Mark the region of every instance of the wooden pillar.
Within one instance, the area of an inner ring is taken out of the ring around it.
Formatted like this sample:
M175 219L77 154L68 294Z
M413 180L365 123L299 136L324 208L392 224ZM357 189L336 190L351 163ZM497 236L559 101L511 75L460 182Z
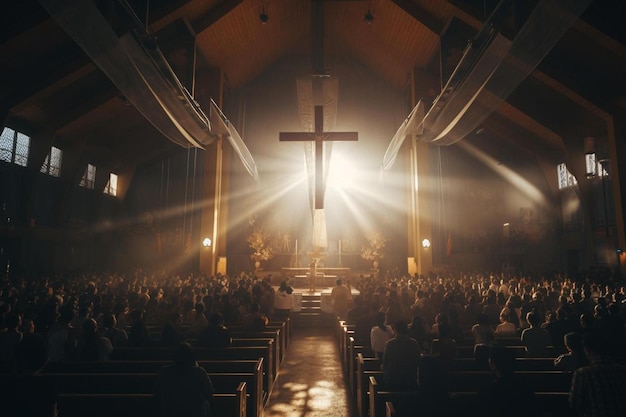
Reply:
M616 237L616 241L617 249L626 250L626 239L624 203L623 199L626 195L626 169L620 169L626 162L626 158L624 142L626 135L626 125L617 123L616 120L624 120L620 117L617 118L613 115L607 118L607 131L609 156L611 163L610 170L615 217ZM616 253L616 261L622 279L626 278L626 253Z
M432 243L438 244L442 242L433 242L431 222L431 204L433 196L433 187L426 185L433 181L430 171L429 156L429 144L418 142L416 137L412 135L410 143L411 148L410 155L410 171L411 179L409 183L410 189L408 225L409 229L408 238L409 255L415 258L417 274L428 274L433 268ZM416 80L416 72L412 72L410 81L411 95L411 107L415 106L423 94L424 84L418 86ZM425 248L422 244L423 239L428 239L431 243L431 247Z
M203 182L201 210L200 235L202 240L209 238L212 245L201 247L199 257L199 271L210 276L215 276L217 269L218 258L226 256L226 235L228 216L228 198L228 174L230 166L230 153L226 138L218 137L210 144L206 146L203 155L204 160L202 176ZM210 98L214 100L219 107L223 107L223 93L224 79L222 71L218 69L213 71L198 73L196 77L196 99L208 115L210 107ZM198 246L203 242L197 242Z

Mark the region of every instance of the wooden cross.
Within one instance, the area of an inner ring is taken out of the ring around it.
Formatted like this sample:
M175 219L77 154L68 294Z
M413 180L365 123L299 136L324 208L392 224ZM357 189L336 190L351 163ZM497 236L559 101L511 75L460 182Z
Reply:
M324 132L323 119L323 106L315 105L314 121L315 131L311 133L309 132L279 132L279 141L315 141L315 209L322 209L324 206L324 196L325 188L324 184L323 155L323 144L327 141L358 141L358 132Z

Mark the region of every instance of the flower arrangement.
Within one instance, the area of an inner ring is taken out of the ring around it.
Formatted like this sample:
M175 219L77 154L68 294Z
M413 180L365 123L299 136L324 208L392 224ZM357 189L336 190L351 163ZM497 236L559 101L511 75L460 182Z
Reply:
M269 260L274 256L272 249L267 243L269 238L263 230L255 227L250 235L248 236L247 241L249 245L255 252L250 256L255 262Z
M361 252L361 256L363 259L376 262L384 257L383 250L385 247L388 240L381 231L377 231L369 233L366 237L368 245L362 247Z

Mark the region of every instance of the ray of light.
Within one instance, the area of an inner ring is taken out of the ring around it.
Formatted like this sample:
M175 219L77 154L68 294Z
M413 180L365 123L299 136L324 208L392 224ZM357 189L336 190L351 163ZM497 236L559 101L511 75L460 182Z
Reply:
M543 206L547 206L547 202L546 198L540 190L531 183L511 169L501 164L495 159L473 145L466 141L462 141L458 143L460 146L477 159L485 164L485 165L523 193L533 201Z

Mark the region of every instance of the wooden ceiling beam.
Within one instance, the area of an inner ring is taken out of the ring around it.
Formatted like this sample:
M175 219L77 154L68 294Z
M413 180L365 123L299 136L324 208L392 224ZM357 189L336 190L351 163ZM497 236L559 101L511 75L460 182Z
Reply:
M580 32L586 37L590 38L603 47L608 49L620 59L626 62L626 45L623 44L607 35L588 23L581 19L578 19L573 26L574 29Z
M42 91L57 83L69 78L82 76L83 73L90 71L90 69L84 69L85 66L89 65L89 61L86 56L80 57L59 57L55 60L66 63L60 67L47 69L37 68L32 68L26 71L22 70L19 75L17 74L13 77L9 76L9 79L18 79L22 80L27 79L28 83L23 83L15 82L8 92L1 100L11 108L15 107L32 96L35 96Z
M47 82L42 82L41 88L28 88L19 97L15 96L14 99L15 104L11 108L15 113L25 109L30 106L39 103L46 98L55 93L69 87L75 82L80 79L87 76L97 70L93 63L85 63L88 61L81 61L82 66L75 62L75 69L69 72L61 71L57 72L57 77L50 77Z

